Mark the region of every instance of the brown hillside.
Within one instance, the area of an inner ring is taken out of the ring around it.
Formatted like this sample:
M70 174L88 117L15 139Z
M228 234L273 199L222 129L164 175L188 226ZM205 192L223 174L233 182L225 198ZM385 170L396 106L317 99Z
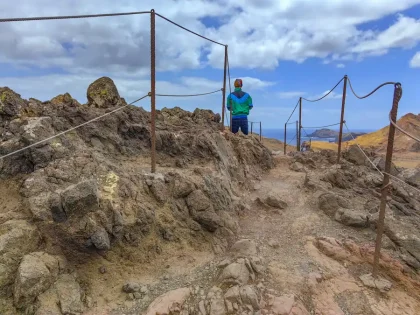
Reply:
M387 126L377 131L361 136L356 139L356 141L349 141L350 145L356 142L360 145L364 147L372 147L376 148L380 152L385 152L388 140L389 126ZM398 153L409 152L420 152L420 144L414 140L397 130L395 135L394 152L400 152ZM420 114L416 115L411 113L409 113L400 118L397 122L397 125L403 129L416 137L420 137Z

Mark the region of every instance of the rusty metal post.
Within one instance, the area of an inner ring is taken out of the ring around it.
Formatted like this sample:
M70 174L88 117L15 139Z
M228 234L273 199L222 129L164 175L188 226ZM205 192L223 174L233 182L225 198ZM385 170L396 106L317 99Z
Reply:
M155 84L156 82L155 63L156 58L155 53L155 12L153 8L151 11L150 29L151 31L150 43L151 41L151 89L150 93L151 101L151 172L155 174L156 168L156 113Z
M230 83L231 85L230 76L230 71L228 51L228 45L224 46L226 47L226 52L228 68L229 84L229 89L231 89ZM230 131L233 132L232 117L232 113L233 109L232 106L232 102L230 102Z
M297 151L300 151L301 143L301 138L302 120L302 97L300 97L299 102L299 124L297 144Z
M222 101L222 123L221 130L223 131L225 127L224 125L225 113L225 108L226 90L226 81L227 63L227 46L225 46L225 50L224 65L224 75L223 82Z
M262 122L260 121L259 125L260 123L260 132L259 136L260 138L260 142L262 142Z
M373 267L373 277L377 279L379 267L379 261L381 246L382 237L384 230L385 211L386 207L388 192L390 188L390 180L389 175L391 171L391 167L393 151L395 130L395 127L391 122L389 128L387 151L386 154L385 169L383 182L381 192L381 200L380 204L379 217L377 225L377 234L375 248ZM396 83L394 90L393 102L391 111L390 115L390 119L394 122L396 122L399 102L401 98L402 94L402 89L400 83Z
M343 89L342 100L341 114L340 123L340 127L338 143L338 151L337 164L339 164L341 155L342 139L343 128L344 118L345 107L346 97L347 77L348 78L346 74L344 77Z
M253 122L252 121L250 122L251 126L251 135L253 135Z
M284 134L284 155L286 155L287 145L287 123L285 123Z

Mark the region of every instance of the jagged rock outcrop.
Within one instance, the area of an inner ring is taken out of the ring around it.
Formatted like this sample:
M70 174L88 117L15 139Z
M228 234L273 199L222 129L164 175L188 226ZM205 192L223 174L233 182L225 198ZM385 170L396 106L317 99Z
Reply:
M314 203L320 210L332 219L344 225L360 229L376 229L379 213L379 207L383 177L373 166L366 162L366 158L357 147L353 146L344 156L339 167L333 165L334 161L326 158L327 153L302 153L295 156L293 163L299 162L303 164L307 161L314 161L316 168L309 169L306 175L305 186L313 193ZM420 195L411 187L416 187L417 170L403 171L392 165L391 173L407 183L405 185L398 181L391 179L392 183L386 209L385 234L391 241L399 247L399 256L410 266L418 271L420 267L420 258L417 250L420 233L418 229L418 216L420 208ZM367 152L368 156L380 170L384 170L384 158L375 156L374 152Z
M140 255L143 249L147 258L152 254L142 246L145 239L155 239L158 248L160 242L185 242L198 247L207 244L219 252L225 250L238 227L237 212L241 205L237 193L240 184L243 189L254 179L274 165L270 152L256 138L236 136L220 131L220 116L208 110L197 109L192 113L176 108L157 111L156 133L157 173L150 173L150 114L140 107L128 106L123 110L3 159L0 164L0 178L3 183L13 180L18 182L16 194L23 196L19 203L19 213L14 209L3 210L21 219L2 222L0 226L0 289L9 294L7 299L22 311L39 312L52 307L51 300L59 300L61 314L80 313L83 307L78 282L65 272L61 274L50 268L50 258L46 261L37 254L43 241L43 251L65 257L69 264L88 261L94 253L103 253L119 246L137 247ZM104 77L92 83L87 90L88 104L80 104L66 92L45 103L34 99L24 100L16 93L7 88L0 88L0 129L1 133L0 154L5 155L50 137L103 114L111 108L126 104L111 79ZM75 292L70 297L66 292Z

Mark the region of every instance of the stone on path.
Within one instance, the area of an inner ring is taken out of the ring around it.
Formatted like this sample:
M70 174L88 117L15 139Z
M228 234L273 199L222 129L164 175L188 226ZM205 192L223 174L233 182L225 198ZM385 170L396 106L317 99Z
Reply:
M149 306L146 312L146 315L167 315L171 314L171 310L174 306L180 308L181 308L190 295L191 293L190 288L178 288L178 289L167 292L156 298Z
M390 290L392 286L391 282L383 278L379 277L375 279L372 274L366 274L359 277L365 286L372 288L375 288L381 291L381 292L385 292Z

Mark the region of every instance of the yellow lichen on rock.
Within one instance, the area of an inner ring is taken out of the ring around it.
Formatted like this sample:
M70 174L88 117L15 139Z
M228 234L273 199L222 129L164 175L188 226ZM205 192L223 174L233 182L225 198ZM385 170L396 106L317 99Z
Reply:
M106 108L116 106L122 101L119 94L117 88L114 83L113 80L108 77L101 77L88 86L87 94L88 104L95 107Z
M111 171L107 175L102 177L102 191L103 191L102 195L104 199L114 200L116 192L116 187L117 189L119 179L118 175Z

